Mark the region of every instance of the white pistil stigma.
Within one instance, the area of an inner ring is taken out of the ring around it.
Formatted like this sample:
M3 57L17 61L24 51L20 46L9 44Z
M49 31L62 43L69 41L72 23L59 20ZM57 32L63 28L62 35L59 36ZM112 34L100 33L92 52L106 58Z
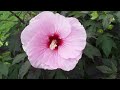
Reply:
M56 40L52 40L51 44L50 45L50 49L53 50L57 47L56 43L58 42Z

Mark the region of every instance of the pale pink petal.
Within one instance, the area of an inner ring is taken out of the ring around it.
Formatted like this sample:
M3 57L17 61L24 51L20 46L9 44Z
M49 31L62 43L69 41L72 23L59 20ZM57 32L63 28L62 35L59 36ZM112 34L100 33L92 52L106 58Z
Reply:
M71 27L69 21L66 19L67 18L57 13L55 14L51 12L47 11L43 11L45 12L42 12L36 16L32 19L31 18L30 24L34 24L37 23L37 22L42 24L44 29L50 31L49 33L52 34L56 33L60 35L61 38L65 38L66 37L70 34L71 30ZM51 29L48 27L52 27L52 29ZM46 28L47 26L48 28ZM48 30L49 29L51 30Z
M78 19L77 19L73 17L68 17L70 18L66 18L70 23L72 26L73 27L81 27L82 26Z
M57 62L58 58L57 60L57 55L54 55L57 53L55 53L51 50L49 49L45 49L47 50L42 50L38 52L40 53L33 51L36 53L31 52L33 53L32 56L32 57L28 55L31 65L36 68L40 68L52 70L56 69L60 66L58 66L58 60ZM38 57L36 54L39 54ZM35 57L37 56L37 58Z
M66 37L70 34L71 30L71 27L69 21L66 19L67 18L57 13L55 14L51 12L47 11L43 11L45 12L42 12L36 16L32 19L30 20L30 24L36 24L38 21L38 23L42 22L43 26L46 26L46 24L48 28L48 24L50 26L54 26L54 28L49 30L48 29L50 28L46 29L49 31L54 34L55 33L59 34L61 38L65 38Z
M26 51L26 53L28 56L28 58L30 62L33 67L37 67L36 63L38 63L38 61L37 61L40 55L41 55L47 50L45 49L40 50L36 48L32 48L32 49ZM34 49L35 49L35 50L34 51Z
M30 20L30 24L32 24L37 21L41 19L45 19L46 20L54 16L54 13L49 11L45 11L41 12Z
M65 59L60 56L58 56L59 67L63 70L68 71L73 70L77 64L79 60L82 56L82 51L79 56L75 58L71 59L73 58Z
M36 21L36 23L35 24L31 24L29 25L22 31L21 36L21 41L23 45L23 49L25 49L25 47L26 47L28 42L38 33L42 34L40 35L44 34L42 35L47 35L47 36L51 34L52 32L53 34L52 30L54 30L54 26L52 22L50 20L46 21L42 20L44 21L41 20L40 21Z
M26 52L28 56L28 58L32 66L36 68L53 69L57 69L58 65L57 64L57 57L56 52L48 48L47 45L48 40L46 36L45 38L45 36L38 33L38 34L33 37L31 41L30 41L26 47Z
M84 40L86 40L87 37L86 32L86 31L83 25L82 26L78 19L71 17L66 19L70 22L71 26L71 30L73 31L74 30L78 30L80 32L78 34L76 33L78 35L80 35L78 36ZM76 31L72 33L74 33L78 31ZM84 39L84 37L85 37L85 38Z
M44 52L45 57L41 58L44 60L42 60L42 64L40 66L40 63L38 67L41 68L52 70L59 68L58 61L58 53L55 51L53 51L49 49L48 50L45 54Z
M37 28L40 28L38 24L38 23L29 25L26 27L25 28L22 32L21 35L21 41L24 47L25 46L27 45L27 44L32 38L36 33L37 32L39 32L39 29Z
M21 41L23 45L23 49L25 49L26 46L29 41L38 33L40 33L46 35L51 35L55 33L58 33L59 34L61 38L67 37L70 33L71 31L69 22L64 18L66 17L56 14L52 14L54 13L46 11L44 12L43 12L36 16L35 19L31 20L32 23L30 24L22 31L21 36Z
M34 65L34 64L36 61L36 60L39 56L41 54L45 51L46 51L47 47L47 40L49 40L45 37L47 36L41 35L39 33L37 34L32 38L30 42L29 41L25 49L27 56L28 54L28 59L29 59L31 64Z
M80 51L81 51L85 48L86 44L86 37L87 39L86 33L84 28L78 21L74 21L74 24L72 21L71 25L72 26L71 29L72 27L71 31L72 30L68 37L64 39L63 40L64 43L60 46L59 45L58 52L61 57L62 57L66 59L71 58L75 58L79 55ZM76 19L72 19L74 20ZM71 20L69 20L71 21L73 20Z
M71 26L68 20L63 16L57 13L55 15L55 20L54 18L55 24L55 32L59 34L60 36L60 38L64 38L68 36L71 32Z

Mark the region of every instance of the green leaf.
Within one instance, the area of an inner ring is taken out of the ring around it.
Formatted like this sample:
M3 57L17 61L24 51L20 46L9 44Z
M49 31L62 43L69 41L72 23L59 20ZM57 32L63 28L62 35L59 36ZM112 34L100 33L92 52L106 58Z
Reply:
M1 19L3 20L8 19L8 17L12 14L8 11L0 11L0 15L1 13L0 18Z
M107 17L106 16L103 20L103 24L102 22L103 26L103 28L106 29L109 25L109 21Z
M116 63L113 62L113 60L110 59L104 59L102 61L104 65L106 65L108 67L112 69L113 72L116 73L117 72L117 66L116 66ZM115 61L115 60L114 61Z
M73 16L77 18L81 17L83 14L79 11L73 11L69 13L69 16Z
M109 14L107 14L103 20L102 25L103 23L103 28L106 29L110 26L108 25L111 24L111 18L113 18L113 15Z
M86 30L87 35L87 39L92 38L96 39L96 36L95 32L87 31Z
M12 65L9 69L8 79L18 79L19 70L20 66L20 64L14 64L16 65Z
M113 73L112 69L111 69L108 67L104 65L102 66L97 66L96 68L99 70L103 73L109 74Z
M21 67L19 71L19 77L21 80L28 71L30 67L31 66L29 61L26 61Z
M116 76L116 74L112 74L108 77L104 79L116 79L117 74Z
M113 44L112 46L113 42L112 39L106 37L103 41L102 46L103 51L107 57L108 57L110 53L113 46Z
M84 77L84 72L85 60L83 58L78 62L78 66L79 70L81 76Z
M116 48L116 45L114 41L110 38L109 34L106 34L99 36L96 42L97 47L98 45L101 46L102 49L105 55L108 57L111 52L112 47Z
M2 60L3 62L12 60L11 55L12 54L8 51L7 51L3 53L2 54Z
M115 14L117 17L118 22L120 22L120 11L119 11Z
M97 25L98 24L94 23L89 27L88 31L89 29L89 32L96 32Z
M117 68L113 62L111 62L112 66L112 70L116 73L117 73Z
M111 24L107 27L108 30L112 30L114 26Z
M64 74L61 70L59 71L60 70L56 71L55 79L66 79L65 75Z
M30 70L28 74L27 79L39 79L39 78L41 74L41 70L40 69L36 69L34 70Z
M103 28L102 27L100 22L95 23L97 22L95 21L94 20L88 28L87 31L93 32L96 33L96 32L99 28Z
M14 59L12 63L13 65L20 62L20 61L24 60L27 55L25 54L27 53L20 53L22 54L18 54Z
M97 11L93 11L90 15L91 15L91 19L94 20L97 18L99 17L97 16L99 16Z
M88 43L87 44L87 45L84 51L84 54L90 58L93 59L94 56L101 56L101 54L99 50L95 47L92 45Z
M102 59L102 63L106 66L110 67L111 69L111 60L109 59Z
M6 76L8 75L8 69L9 69L8 65L4 64L5 63L0 62L0 73Z
M91 20L87 20L87 21L83 23L84 28L85 27L88 27L94 24L95 23Z
M48 72L48 77L47 75L48 79L53 79L56 73L56 70L51 70L53 71Z
M101 29L100 29L96 32L101 33L105 32Z
M19 71L15 66L16 70L15 68L14 71L10 74L9 79L18 79L18 75Z
M14 34L16 35L11 35L9 38L9 42L8 47L11 52L15 55L16 50L17 51L21 51L21 46L20 48L21 44L18 34Z
M111 59L111 60L114 64L117 68L118 63L116 59L116 56L113 55Z
M99 16L98 20L103 20L106 16L107 15L103 14Z
M0 72L0 79L2 79L2 74Z

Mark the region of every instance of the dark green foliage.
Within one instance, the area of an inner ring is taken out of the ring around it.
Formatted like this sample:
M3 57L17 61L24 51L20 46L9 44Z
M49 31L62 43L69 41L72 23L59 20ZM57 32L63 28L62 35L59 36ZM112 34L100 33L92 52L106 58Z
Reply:
M65 16L74 17L76 17L82 23L86 30L87 34L87 44L83 52L83 53L82 57L74 69L68 72L58 69L60 70L46 70L33 68L28 60L26 53L23 51L21 42L20 37L22 31L27 24L28 24L30 19L39 13L39 11L0 11L0 79L92 79L116 79L120 77L120 25L120 11L54 11L55 14L57 12Z

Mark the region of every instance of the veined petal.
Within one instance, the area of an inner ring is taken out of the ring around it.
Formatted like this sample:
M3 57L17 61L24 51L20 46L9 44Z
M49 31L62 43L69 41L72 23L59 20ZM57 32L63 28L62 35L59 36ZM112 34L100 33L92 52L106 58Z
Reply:
M73 18L73 22L71 19L69 19L72 27L71 28L72 31L71 32L67 38L63 39L64 42L62 46L59 47L58 52L60 56L66 59L71 58L76 58L85 47L86 45L86 37L87 39L86 33L84 28L80 23L79 21Z
M79 60L82 56L82 52L79 53L81 54L77 55L79 56L75 58L71 58L67 59L63 58L60 56L58 56L59 67L63 70L65 71L69 71L74 69L77 64Z

